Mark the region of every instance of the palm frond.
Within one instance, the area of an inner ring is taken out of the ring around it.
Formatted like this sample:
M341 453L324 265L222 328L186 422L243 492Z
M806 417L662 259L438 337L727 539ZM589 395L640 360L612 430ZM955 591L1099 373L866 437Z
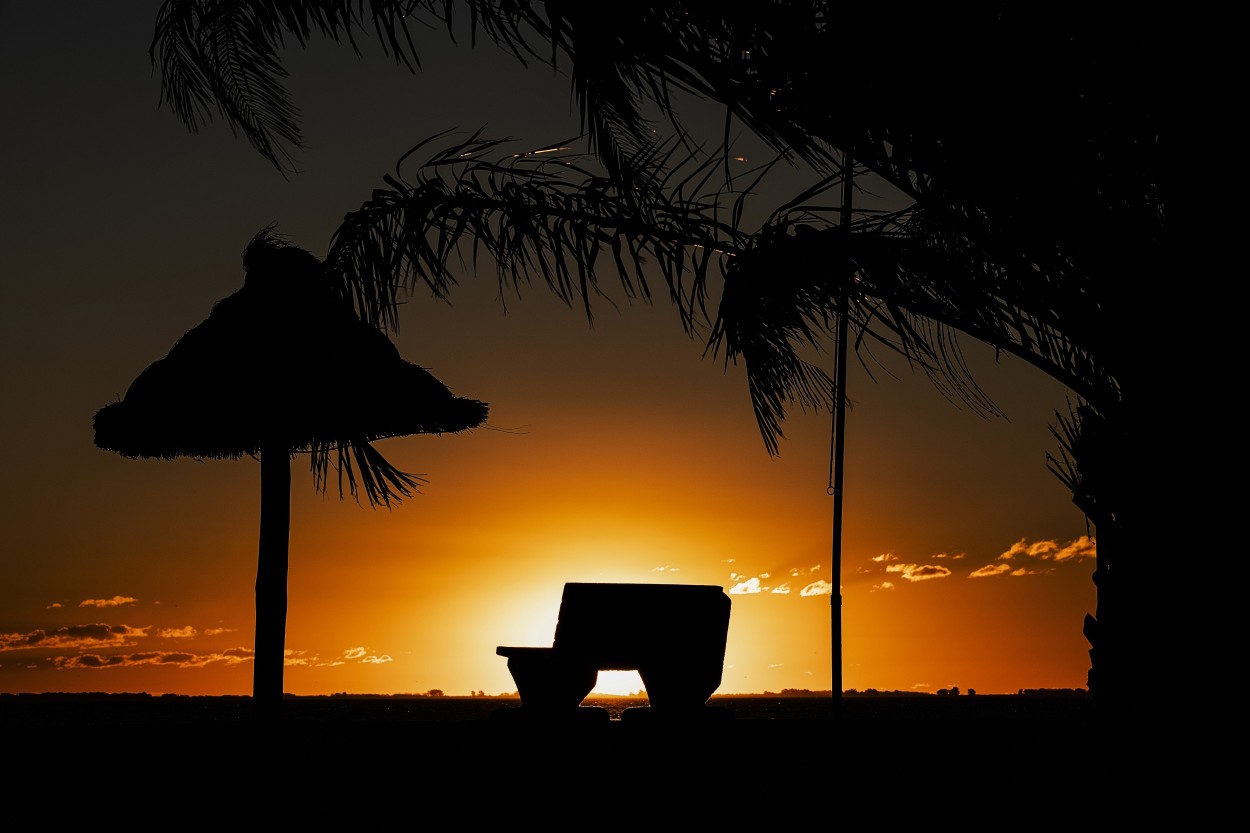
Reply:
M924 372L944 395L989 416L999 411L972 379L954 330L982 341L1034 365L1091 401L1112 401L1119 391L1110 369L1097 363L1096 343L1082 341L1087 332L1073 325L1062 329L1052 313L1040 316L1030 312L1036 295L1047 295L1037 276L1031 284L995 261L993 254L976 249L970 241L935 235L914 209L894 214L865 215L847 231L829 223L819 227L818 207L804 206L789 215L780 215L755 237L748 257L737 258L725 292L730 305L723 304L713 348L724 342L731 355L736 349L730 327L745 327L738 311L753 306L769 312L753 313L754 327L766 327L775 318L780 332L792 326L783 311L788 303L806 310L800 341L811 342L810 332L832 320L835 299L840 291L850 292L852 323L860 344L867 339L886 346ZM752 299L749 303L732 300L741 293Z
M517 289L539 279L566 304L580 303L592 319L594 300L608 297L599 280L603 265L614 271L626 296L650 301L654 274L664 281L688 328L695 327L691 286L705 286L714 253L731 251L742 242L741 234L718 219L719 194L691 192L704 180L670 164L672 146L648 147L630 164L655 171L648 187L625 187L595 171L590 158L572 153L504 153L507 140L484 139L480 134L434 152L409 175L402 168L436 136L406 154L397 168L359 209L347 215L333 237L326 262L362 314L375 324L397 327L396 304L400 293L422 286L441 299L457 284L457 265L475 269L484 258L491 260L503 289Z
M875 343L924 373L945 397L984 416L1002 416L1001 410L974 381L953 328L968 331L982 325L951 296L951 288L937 283L956 268L949 264L943 271L928 263L922 272L914 272L916 243L896 231L893 218L867 217L846 228L785 221L768 224L730 264L717 317L708 340L708 351L715 355L723 348L726 362L744 361L753 408L768 452L776 454L788 405L796 403L806 409L826 407L834 395L827 374L800 356L804 350L821 350L833 329L841 296L847 296L848 330L854 334L856 354L866 366ZM805 208L799 215L811 221L813 213ZM936 284L940 292L926 294Z
M824 382L797 360L798 350L827 329L835 289L851 293L857 352L883 346L913 361L946 395L989 414L996 409L970 379L953 329L1032 363L1104 411L1116 404L1134 340L1116 304L1124 250L1153 251L1165 222L1165 172L1160 165L1166 114L1150 100L1152 84L1126 85L1100 68L1117 63L1099 50L1114 42L1116 57L1151 78L1160 30L1151 26L1108 41L1102 19L1042 21L1025 12L983 7L918 11L900 28L885 7L859 7L832 14L825 3L766 2L733 5L705 0L634 4L624 16L594 4L485 0L254 2L167 0L161 11L151 53L163 68L163 96L192 129L218 111L276 164L289 164L286 148L299 145L297 115L283 86L279 50L284 34L301 44L317 34L360 49L355 37L372 31L387 52L410 69L418 66L408 21L426 19L454 33L453 10L467 10L469 30L520 58L568 70L597 169L589 159L484 160L497 146L467 143L458 154L435 154L411 182L398 172L334 236L334 265L360 310L393 326L397 294L422 283L441 297L455 284L453 260L493 261L504 284L540 279L568 304L580 300L589 316L603 267L615 271L627 293L650 299L648 275L661 274L688 330L727 254L758 253L756 264L737 256L725 295L812 303L804 320L747 315L732 338L726 318L709 343L752 353L754 397L767 424L779 428L782 406ZM679 91L725 106L725 137L736 121L784 157L806 161L818 175L811 187L781 205L755 241L741 230L741 204L707 199L703 149L691 140L673 103ZM905 211L858 225L854 233L836 239L822 201L847 156L912 202ZM650 140L649 113L668 117L688 162ZM805 272L770 291L757 286L769 273L796 259ZM1024 86L1006 104L987 64ZM1062 84L1029 56L1064 57ZM819 235L769 234L770 227L819 229ZM999 117L988 127L981 115L992 104ZM897 57L885 68L873 62L886 51ZM1042 100L1054 118L1036 122ZM730 302L717 316L748 309Z
M1115 503L1107 497L1120 494L1133 469L1121 455L1125 445L1122 437L1116 436L1116 421L1086 402L1069 403L1067 414L1056 411L1056 421L1049 431L1059 444L1059 455L1047 454L1047 468L1072 492L1074 504L1095 524L1104 528L1115 521Z
M348 494L358 501L362 490L371 507L391 507L418 492L427 481L423 476L402 471L389 462L370 442L357 440L340 442L318 443L311 448L310 463L316 490L320 492L326 491L329 479L329 470L332 465L336 473L338 493L341 498Z
M279 54L288 35L302 47L317 35L361 52L358 36L373 32L383 52L410 70L420 67L407 16L416 5L437 9L442 3L414 3L409 0L198 0L166 0L159 9L149 54L153 64L161 69L161 100L194 132L220 115L237 135L242 134L262 156L282 172L294 171L293 151L303 145L298 112L284 83L287 74Z

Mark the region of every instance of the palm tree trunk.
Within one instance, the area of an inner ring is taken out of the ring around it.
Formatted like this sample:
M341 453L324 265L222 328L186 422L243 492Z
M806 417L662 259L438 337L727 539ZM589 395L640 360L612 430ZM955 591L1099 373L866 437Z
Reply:
M261 510L258 566L255 590L256 606L253 703L255 718L265 722L275 722L279 719L283 694L283 673L287 603L287 583L291 482L289 453L285 446L266 442L261 449Z

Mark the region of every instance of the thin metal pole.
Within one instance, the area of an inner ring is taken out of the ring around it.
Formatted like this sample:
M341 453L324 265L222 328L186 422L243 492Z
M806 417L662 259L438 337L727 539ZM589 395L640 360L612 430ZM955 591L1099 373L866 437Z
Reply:
M837 316L837 354L834 381L834 428L833 469L831 489L833 497L833 523L832 546L833 575L836 583L836 605L831 591L831 615L838 685L835 694L835 707L840 718L843 686L842 627L842 600L841 577L843 519L843 491L845 452L845 428L848 320L848 276L845 277L839 294ZM853 185L853 165L848 154L844 154L843 182L840 224L845 231L849 242Z

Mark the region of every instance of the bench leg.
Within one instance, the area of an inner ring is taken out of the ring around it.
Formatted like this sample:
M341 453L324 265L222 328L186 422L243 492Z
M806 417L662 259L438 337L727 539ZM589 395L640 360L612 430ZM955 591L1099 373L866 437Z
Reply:
M672 665L654 665L639 669L639 674L646 689L649 703L652 708L668 712L682 712L702 710L721 682L722 666L695 667Z
M553 652L531 653L513 656L508 659L508 667L516 684L522 707L528 712L539 713L557 713L577 709L597 683L598 670L592 666L574 662L555 656Z

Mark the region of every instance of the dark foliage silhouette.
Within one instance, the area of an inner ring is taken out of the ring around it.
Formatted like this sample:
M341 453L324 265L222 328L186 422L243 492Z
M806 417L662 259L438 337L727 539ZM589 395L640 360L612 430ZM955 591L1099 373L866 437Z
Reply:
M371 445L377 440L415 434L459 432L481 425L488 409L481 401L458 397L426 370L404 360L383 332L359 319L312 254L287 244L266 228L244 250L245 286L215 304L208 319L179 339L166 357L150 365L134 380L123 399L103 407L94 415L95 445L134 458L258 458L261 466L261 519L256 594L254 701L260 719L278 719L283 690L292 453L309 452L315 487L325 489L333 467L341 495L364 496L371 506L390 506L417 490L422 478L397 469Z
M539 277L561 295L589 303L597 287L596 268L613 270L631 292L651 297L641 260L660 277L692 331L714 281L724 280L721 304L712 317L708 348L743 363L766 448L775 453L788 406L826 407L829 379L803 352L828 340L844 297L858 355L870 362L873 345L900 352L948 394L987 415L999 413L966 372L955 334L965 334L1030 363L1071 388L1077 402L1054 425L1059 449L1048 461L1096 529L1098 605L1083 629L1091 644L1090 689L1104 713L1140 718L1148 708L1161 625L1157 612L1161 506L1133 473L1152 452L1156 383L1134 287L1167 286L1179 262L1168 223L1179 166L1175 163L1178 33L1166 19L1062 5L1037 9L1004 3L914 8L810 2L634 4L626 16L602 5L559 2L343 2L166 3L152 45L169 104L193 128L218 111L280 169L299 145L298 123L284 88L279 51L284 35L352 44L374 31L389 56L414 70L421 65L407 26L422 18L455 29L457 10L466 13L471 31L528 61L567 70L602 177L551 160L470 158L458 169L437 152L414 179L400 170L340 227L329 259L366 313L392 323L395 286L446 292L453 280L444 264L463 238L486 248L499 263L501 281ZM735 121L812 172L810 187L779 203L758 229L740 229L742 197L754 183L714 178L716 153L701 158L671 105L677 90L721 103L727 116L721 160ZM843 222L824 200L845 177L870 178L899 194L904 207ZM675 140L655 144L647 114L670 117Z

